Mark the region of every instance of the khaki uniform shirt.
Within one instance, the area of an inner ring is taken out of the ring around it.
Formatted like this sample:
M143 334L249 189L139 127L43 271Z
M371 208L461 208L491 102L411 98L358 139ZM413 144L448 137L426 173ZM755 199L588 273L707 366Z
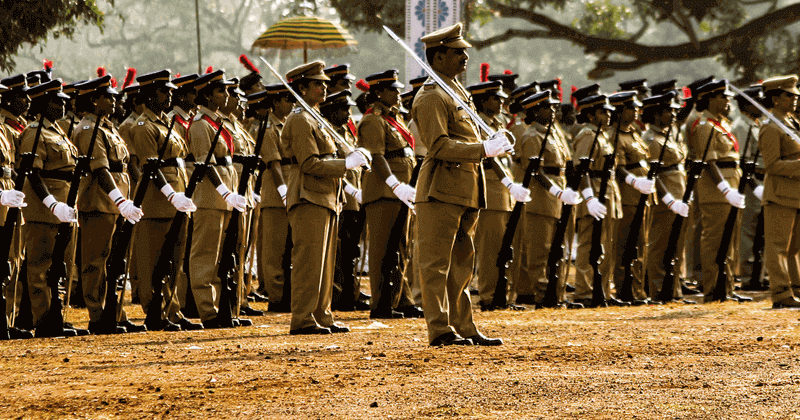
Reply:
M284 125L274 115L270 113L267 118L264 139L262 143L260 154L262 161L268 165L274 164L277 162L281 162L281 169L285 178L288 172L281 161L283 155L280 148L280 135ZM285 208L277 189L275 182L269 169L265 169L265 172L262 177L260 208ZM257 134L260 125L256 119L250 130L251 136L255 131Z
M109 171L113 180L123 197L131 199L130 178L127 172L127 165L131 159L125 143L111 121L107 118L102 119L93 150L89 151L93 131L97 117L93 114L87 114L73 130L72 142L77 146L80 154L92 157L90 164L90 174L82 176L78 197L78 207L81 212L97 211L112 214L119 214L119 210L113 201L101 187L95 172L103 167Z
M399 182L409 183L413 169L416 163L413 150L398 130L391 125L384 117L395 118L399 125L407 129L402 118L398 116L395 108L390 109L381 103L377 101L373 106L373 112L365 115L361 120L358 126L358 144L374 155L385 155L389 153L397 153L402 149L407 149L408 155L400 156L387 159L388 166ZM399 200L386 183L375 171L371 171L364 174L362 190L364 205L382 199Z
M17 161L20 155L19 144L21 134L27 125L27 121L24 118L15 116L5 109L0 109L0 132L6 139L10 141L11 150Z
M11 177L11 171L13 170L15 160L13 143L3 135L0 130L0 171L0 189L5 190L9 190L14 189L14 181ZM9 208L5 206L0 206L0 223L5 223L6 215Z
M650 159L649 148L635 128L631 125L626 132L622 127L619 131L619 137L617 151L617 165L624 167L634 176L639 177L646 177L649 170L649 163ZM641 193L633 187L622 181L619 186L622 206L637 206L641 197ZM616 134L613 131L610 135L612 140Z
M132 140L130 133L131 128L135 125L140 115L134 111L120 124L119 123L118 131L120 135L125 142L131 155L136 156L135 146Z
M766 174L764 181L764 200L791 208L800 209L800 171L800 145L774 123L770 121L761 128L759 136L759 147L764 160ZM790 117L776 115L784 125L799 136L800 132Z
M486 204L485 177L481 162L485 157L485 152L479 136L479 129L464 110L448 94L432 81L428 81L415 96L412 112L412 117L417 123L420 134L419 141L427 147L428 151L423 161L417 186L416 202L428 202L432 200L474 208L484 208ZM458 80L450 80L440 73L439 74L460 97L465 103L469 104L469 95Z
M750 140L746 154L749 157L754 156L758 147L759 132L760 128L763 124L761 120L751 120L747 115L742 114L731 123L731 131L740 142L741 152L745 153L744 148L749 134ZM756 172L764 174L764 168L763 155L759 154L756 164Z
M597 144L594 149L594 153L591 157L593 161L589 166L592 186L595 196L599 195L601 180L599 177L594 177L603 169L605 156L614 154L613 145L607 131L602 131L597 139ZM580 158L589 156L597 127L587 122L574 140L573 146L575 150L573 157L575 168L580 164ZM620 203L621 199L618 185L615 178L616 163L611 169L612 172L609 179L605 197L605 205L608 210L608 216L612 216L616 219L622 218L622 209ZM578 218L590 216L587 207L585 203L577 207L576 216ZM597 173L590 172L597 171Z
M492 159L488 159L483 162L486 184L486 210L503 211L512 211L515 203L507 187L502 184L502 180L497 174L493 168L494 163ZM478 113L482 120L494 130L497 131L504 127L498 118L490 118L482 113ZM511 159L507 154L497 158L505 167L510 167Z
M64 132L55 124L45 119L37 148L35 152L36 156L34 160L33 168L46 171L57 171L70 172L74 170L78 153L77 149L67 138ZM59 220L43 203L34 192L30 182L26 182L23 191L26 195L27 207L22 208L22 212L26 221L60 224ZM48 178L42 176L43 182L49 192L58 202L66 202L70 182L58 179ZM34 121L20 134L20 150L24 152L30 152L33 147L38 121Z
M673 130L664 150L663 158L661 167L664 171L659 173L658 177L664 184L668 193L672 194L677 200L682 200L683 195L686 188L686 173L684 165L687 153L687 145L683 142L678 143ZM667 134L668 128L660 130L651 124L643 139L648 146L650 156L657 160L661 153ZM660 201L660 196L655 198Z
M522 156L522 143L520 141L528 130L530 126L524 122L524 118L517 116L516 120L509 130L514 137L516 142L515 143L514 152L515 156L513 160L512 174L516 182L521 182L524 175L525 169L527 166L527 162L523 162L520 156Z
M705 162L738 162L739 154L734 144L735 140L731 132L730 121L721 116L717 117L711 114L706 110L701 113L700 118L696 120L690 131L688 146L690 158L701 161L710 137L711 142ZM723 194L717 188L716 183L705 169L696 183L697 201L702 204L728 204ZM721 172L733 189L738 187L741 170L737 168L720 168Z
M78 124L83 118L79 116L72 111L68 111L65 116L65 117L55 122L61 128L63 132L70 136L74 131Z
M142 165L146 164L148 158L157 158L163 147L163 161L169 165L162 164L160 169L169 185L177 192L184 192L188 183L188 177L184 161L188 153L188 147L179 133L179 123L176 121L165 148L165 142L171 120L164 114L158 115L146 108L131 130L131 138L137 145L138 162ZM174 217L176 210L152 180L148 184L148 188L142 206L144 214L143 218L149 219Z
M348 170L344 179L354 187L358 189L362 189L362 171L360 167L354 169ZM346 123L344 126L337 127L337 131L350 146L355 148L357 145L357 140ZM360 210L361 206L355 198L348 194L344 194L345 203L344 204L343 210L354 211ZM337 145L337 149L339 156L346 156L346 151ZM362 192L362 201L363 199L363 190Z
M346 174L345 159L335 159L337 147L329 135L313 116L300 107L296 107L288 117L281 133L281 143L287 152L288 157L294 156L298 162L296 174L290 174L287 186L287 205L289 209L305 202L312 203L329 209L335 212L339 211L339 203L343 195L342 180Z
M235 116L231 115L224 120L226 129L232 134L234 147L233 165L238 175L235 183L237 190L239 185L240 179L243 174L243 164L241 160L243 157L255 154L255 140L238 120ZM252 209L255 204L253 193L254 177L251 176L248 181L247 189L243 195L247 200L247 206Z
M550 179L556 186L562 189L566 188L566 178L564 170L567 162L573 158L565 140L559 132L552 129L544 151L539 172ZM533 179L530 186L532 200L526 204L526 212L556 218L561 218L562 203L540 184ZM522 143L522 161L526 166L530 158L538 157L548 128L535 121L519 141ZM546 174L544 168L561 169L560 175Z
M211 145L217 131L204 117L210 118L216 124L220 121L221 115L205 107L201 107L195 116L190 127L187 141L190 152L197 162L205 162L207 156L211 153L210 165L216 169L221 181L230 191L235 192L237 187L235 183L238 178L236 171L232 164L232 154L224 138L225 133L221 134L215 148L211 151ZM228 205L216 189L210 180L206 179L198 184L192 199L198 208L224 210L231 211L232 207Z

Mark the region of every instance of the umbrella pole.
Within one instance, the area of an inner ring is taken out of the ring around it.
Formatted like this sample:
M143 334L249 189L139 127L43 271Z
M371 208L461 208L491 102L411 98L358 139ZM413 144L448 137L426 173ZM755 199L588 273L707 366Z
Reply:
M308 62L308 55L307 48L307 44L305 41L303 45L304 47L304 64Z
M198 70L198 74L202 74L202 64L201 51L200 28L199 7L198 0L195 0L196 18L196 30L197 36Z

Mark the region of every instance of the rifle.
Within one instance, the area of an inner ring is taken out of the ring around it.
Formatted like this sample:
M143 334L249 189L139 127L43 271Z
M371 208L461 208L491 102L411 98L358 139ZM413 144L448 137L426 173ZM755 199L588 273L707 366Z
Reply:
M31 152L22 154L21 161L15 183L15 190L21 192L28 176L32 173L37 150L44 122L44 114L41 114L36 132ZM0 231L0 238L5 238L0 243L0 255L9 256L15 230L19 217L20 209L16 207L11 207L7 210L5 222ZM12 271L10 261L5 264L0 263L0 308L6 308L6 302L5 293L2 292L11 280ZM0 316L0 340L6 340L10 339L8 321L4 312Z
M675 285L675 267L677 263L677 251L682 229L682 225L685 219L677 214L671 228L667 249L665 253L663 263L665 267L665 277L662 284L662 288L658 295L658 300L662 302L671 302L674 298L673 292ZM686 203L690 202L694 187L704 167L707 165L705 161L713 138L714 131L713 128L710 134L701 161L686 161L689 165L686 188L682 200Z
M592 242L589 259L593 270L593 291L591 303L591 307L603 307L607 306L607 299L603 288L602 275L600 271L600 266L604 257L604 251L602 243L602 237L603 219L593 221L592 236ZM619 137L619 126L621 121L618 117L615 133L614 145L612 154L604 156L604 163L601 175L601 181L597 198L601 204L605 204L606 198L605 198L612 169L615 163Z
M53 326L57 329L62 327L64 323L62 312L62 303L58 291L58 285L61 280L70 281L67 277L67 269L65 261L65 255L74 230L73 223L59 223L52 255L52 262L46 274L47 284L51 293L49 310L40 318L37 328L41 325ZM97 116L90 141L87 154L78 157L70 185L65 204L71 208L75 206L82 176L90 172L90 165L102 117Z
M716 261L718 268L716 283L711 297L715 301L724 302L727 298L727 287L728 275L726 270L727 264L727 255L731 245L733 233L740 209L732 206L728 215L719 248L717 252ZM738 188L738 193L743 194L747 184L755 172L756 161L758 157L759 151L758 149L750 162L746 160L748 149L750 143L752 130L748 130L748 136L745 143L745 147L740 160L740 165L743 169ZM712 133L716 130L712 128Z
M633 291L633 264L638 255L638 242L640 233L644 220L644 214L650 194L641 194L630 228L629 234L627 238L621 262L624 270L624 274L618 296L620 300L631 302L634 300ZM662 165L663 160L666 147L672 131L673 124L670 124L657 161L650 162L647 179L652 180L656 177ZM643 276L645 269L643 266Z
M757 217L757 225L754 236L752 249L754 257L754 262L752 266L750 285L754 286L758 285L760 288L762 284L761 282L763 263L763 253L765 244L764 231L764 221L763 206Z
M217 318L221 326L229 328L234 326L233 319L239 315L233 315L233 308L237 306L238 300L232 301L238 297L237 289L236 272L238 268L237 258L238 252L237 248L239 237L239 230L242 212L234 208L225 233L225 237L221 248L220 261L217 274L221 282L219 306ZM249 184L250 177L258 165L260 158L257 153L261 150L266 130L266 122L262 121L259 128L255 154L246 157L237 188L238 194L245 195Z
M172 267L175 256L176 246L180 239L180 234L183 226L187 218L187 214L181 211L177 211L165 236L165 240L154 268L152 279L153 283L163 284L172 271ZM221 123L212 140L209 152L204 162L194 162L195 168L188 182L184 193L187 198L191 198L197 186L201 181L209 168L210 160L217 145L224 125ZM146 317L145 324L154 325L160 325L161 315L161 305L155 306L159 312L155 313L154 304L152 301L148 309L148 313ZM185 252L190 248L191 244L188 239L185 248ZM169 303L172 299L174 292L170 290L172 295L165 299ZM190 238L190 231L186 236ZM188 257L188 251L185 255ZM157 290L161 290L160 286Z
M560 265L564 257L564 244L567 227L571 218L572 212L574 206L562 204L562 213L556 227L548 256L548 283L544 297L541 303L541 307L552 308L558 306L557 288L561 271ZM595 136L588 156L580 158L580 163L576 169L572 161L567 162L567 169L568 187L576 191L580 188L580 183L583 176L588 170L592 160L592 156L599 136L602 130L602 126L599 126L595 133Z
M519 221L523 213L526 202L517 202L514 207L507 223L498 257L495 264L498 268L498 279L491 305L497 308L505 308L508 306L506 294L507 282L506 272L508 265L513 259L513 242ZM538 156L530 158L526 167L526 171L523 176L522 184L524 188L528 188L535 172L539 170L555 118L553 117L547 127Z

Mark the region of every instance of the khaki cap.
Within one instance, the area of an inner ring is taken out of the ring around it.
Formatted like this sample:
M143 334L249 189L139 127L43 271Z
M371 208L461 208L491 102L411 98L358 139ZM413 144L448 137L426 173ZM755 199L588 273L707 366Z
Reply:
M325 81L329 81L331 79L322 71L325 67L325 63L319 60L299 66L289 71L286 75L286 79L290 82L296 81L304 78L309 79Z
M800 96L800 91L797 89L798 77L799 76L793 75L786 76L774 77L763 81L762 84L764 92L767 92L773 90L781 90Z
M430 48L439 46L443 46L451 48L469 48L473 46L465 41L462 36L463 25L460 21L454 25L439 29L431 33L420 38L420 42L424 43L426 48Z

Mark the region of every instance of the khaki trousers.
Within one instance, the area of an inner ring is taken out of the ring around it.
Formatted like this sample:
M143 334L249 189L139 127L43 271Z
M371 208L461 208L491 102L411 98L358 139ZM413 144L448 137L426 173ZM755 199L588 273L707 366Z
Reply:
M285 280L283 263L287 249L287 240L289 229L289 222L287 213L285 208L260 208L257 243L258 247L258 276L261 283L260 290L266 293L269 297L271 305L279 303L283 297L283 289Z
M497 261L501 248L504 234L511 212L490 210L480 210L475 235L475 240L478 288L480 301L485 304L490 304L493 300L499 277L499 270L497 266ZM513 278L510 267L506 272L506 278Z
M288 214L289 222L291 227L293 244L292 252L291 311L292 315L290 331L317 325L328 328L335 322L331 312L333 277L335 261L335 246L338 234L338 223L337 216L332 210L310 203L303 203L293 207Z
M716 258L724 233L726 221L732 208L729 204L700 204L702 230L701 239L701 247L704 251L701 258L702 270L702 282L705 299L709 300L712 295L717 281L718 269ZM726 269L727 274L726 295L730 296L733 292L734 272L738 250L735 245L740 232L739 223L734 226L733 234L731 238L732 242L728 250Z
M33 244L26 249L28 293L31 303L33 326L37 325L50 308L51 291L47 284L46 274L52 263L52 254L58 229L58 224L27 222L23 227L24 244ZM66 254L64 258L67 267L74 266L75 242L71 241L67 248ZM21 299L22 286L20 283L17 294Z
M157 219L143 219L136 224L138 239L133 245L133 253L141 268L138 277L140 281L139 293L141 305L145 315L147 314L153 297L153 289L152 284L153 270L162 252L166 239L165 234L170 228L173 219L165 218ZM162 287L163 299L172 298L169 302L162 301L162 310L165 310L168 320L175 322L179 321L183 316L180 312L181 307L176 293L171 293L179 279L179 270L183 263L183 246L186 233L187 220L186 218L179 232L179 238L172 252L173 257L168 279Z
M387 292L393 295L388 300L393 308L410 306L414 304L411 296L411 292L406 275L404 246L408 232L408 220L398 220L399 212L405 204L398 200L382 200L365 205L365 210L367 223L370 227L368 231L369 274L371 293L371 302L370 306L372 310L386 310L390 308L379 308L383 292ZM385 279L382 267L385 258L389 258L399 262L399 270L401 274L400 284L394 285L393 289L389 289L388 284L389 279ZM395 255L387 255L391 233L396 224L400 224L402 231L399 247L399 258ZM385 288L380 288L383 283Z
M764 208L765 263L769 276L772 301L777 302L793 296L800 297L800 280L798 264L798 257L800 257L800 210L783 206L770 202L766 202Z
M664 258L667 253L672 226L677 217L664 203L660 203L653 209L652 222L649 232L648 243L647 275L650 284L648 296L652 299L656 299L662 288L666 273ZM683 263L685 246L685 238L690 220L684 220L677 246L676 254L677 260L674 268L676 280L672 292L674 298L682 298L680 276L681 272L680 268Z
M547 264L556 225L558 221L557 219L532 213L526 215L524 230L525 234L524 239L529 244L527 265L529 274L535 289L535 302L541 302L546 292L548 283L547 270ZM559 275L559 281L557 285L557 292L558 300L562 302L566 285L564 277Z
M217 274L222 243L224 239L225 229L231 218L231 212L226 210L206 209L201 208L193 213L193 228L190 258L190 280L193 295L201 321L208 321L217 317L220 294L221 282Z
M100 321L105 303L106 293L116 293L116 290L106 291L106 263L111 251L112 239L118 224L123 222L119 215L99 212L79 212L79 216L81 228L81 266L82 272L81 279L83 287L84 298L89 315L90 322ZM124 308L117 308L121 313L119 320L123 322L127 320Z
M633 262L633 278L632 291L634 299L643 299L647 296L644 289L646 245L648 241L648 222L650 208L648 205L645 209L637 240L637 255ZM622 206L623 216L618 223L618 229L616 230L614 239L616 247L615 251L618 265L622 263L623 257L635 214L638 206ZM615 271L615 284L618 294L624 275L624 267L618 266Z
M475 255L473 241L477 224L478 210L453 204L438 202L426 202L417 204L417 240L414 252L419 265L424 313L428 330L429 342L443 334L454 331L465 338L479 333L473 321L470 296L467 287L471 278Z
M18 316L22 299L23 285L19 276L20 269L22 261L23 249L22 240L23 232L20 217L15 227L12 239L8 261L10 272L10 278L3 291L6 301L5 315L9 326L13 326L12 320Z
M594 217L587 216L576 219L576 234L578 238L577 253L575 264L576 270L574 300L591 299L593 288L593 270L589 260L592 243L592 236ZM612 219L609 214L603 221L601 242L605 252L599 270L602 275L602 283L606 299L611 298L610 281L613 276L616 256L613 245L613 238L615 226L619 221Z
M524 227L529 213L523 211L520 217L513 243L514 257L507 272L512 298L522 295L535 295L535 286L529 272L529 268L526 262L529 260L528 253L529 243L524 240Z

